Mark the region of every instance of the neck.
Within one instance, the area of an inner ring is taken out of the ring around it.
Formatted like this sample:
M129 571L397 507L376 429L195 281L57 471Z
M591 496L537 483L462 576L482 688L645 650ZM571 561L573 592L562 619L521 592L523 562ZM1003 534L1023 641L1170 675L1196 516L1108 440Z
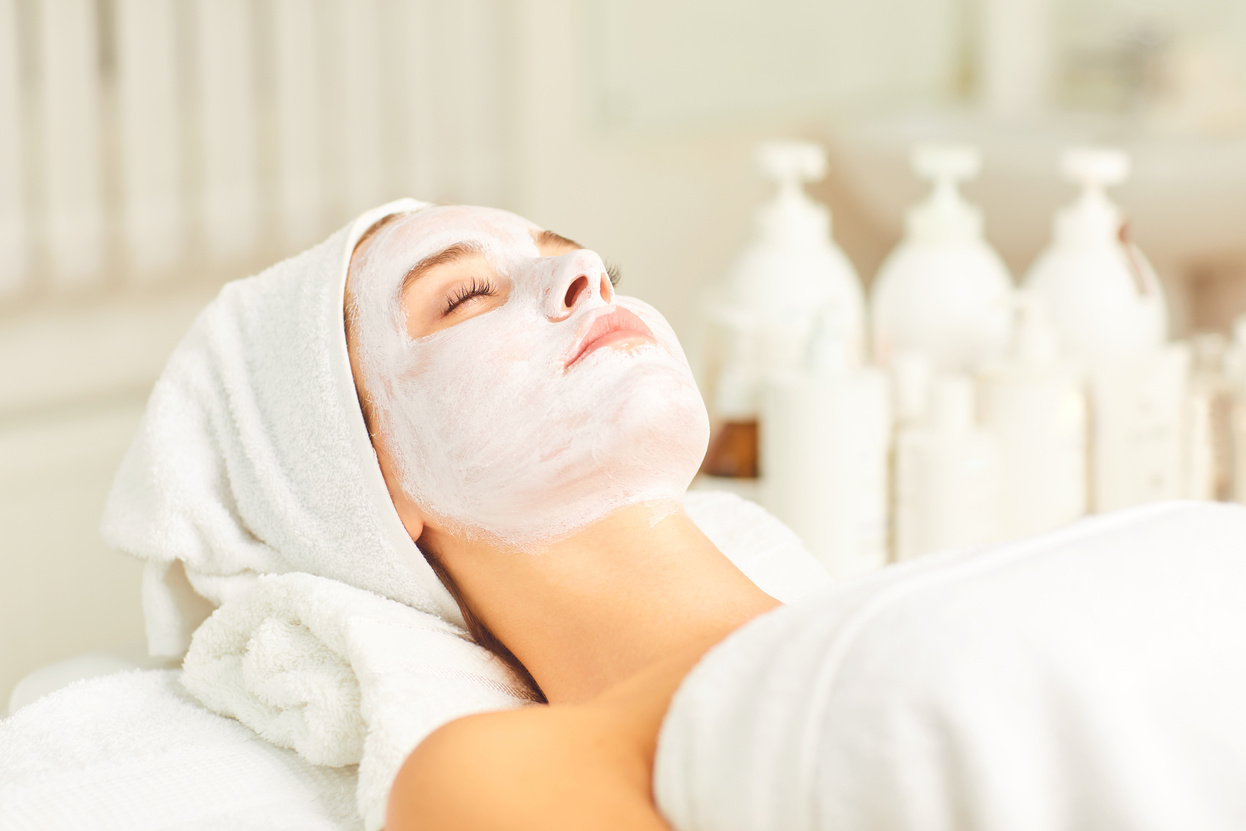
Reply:
M706 649L751 618L777 605L734 566L678 507L655 523L651 506L637 505L616 512L573 535L528 553L485 542L453 539L427 528L420 544L432 547L469 609L526 667L551 703L584 702L679 650L702 644Z

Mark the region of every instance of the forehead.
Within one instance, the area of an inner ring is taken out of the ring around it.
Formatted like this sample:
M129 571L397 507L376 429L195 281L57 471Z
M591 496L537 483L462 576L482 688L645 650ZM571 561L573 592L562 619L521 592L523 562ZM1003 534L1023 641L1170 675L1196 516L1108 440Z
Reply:
M435 206L402 216L384 226L371 238L364 243L369 256L397 257L414 261L461 243L473 243L490 256L540 256L534 236L541 229L533 223L515 214L499 209L469 206Z

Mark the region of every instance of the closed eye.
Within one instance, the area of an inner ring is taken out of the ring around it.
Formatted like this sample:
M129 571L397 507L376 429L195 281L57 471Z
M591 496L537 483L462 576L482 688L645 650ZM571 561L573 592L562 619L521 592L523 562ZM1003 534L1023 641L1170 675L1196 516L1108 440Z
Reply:
M621 273L618 266L612 263L605 263L607 275L612 286L617 286L621 279Z
M486 279L480 279L473 277L470 283L461 285L455 289L447 300L447 304L443 312L443 317L449 315L462 305L478 297L493 296L497 294L497 288Z

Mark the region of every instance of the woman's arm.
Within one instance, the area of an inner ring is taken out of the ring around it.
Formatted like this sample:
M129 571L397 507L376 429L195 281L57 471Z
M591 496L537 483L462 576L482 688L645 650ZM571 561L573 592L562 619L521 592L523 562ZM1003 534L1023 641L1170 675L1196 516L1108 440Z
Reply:
M389 800L387 831L492 831L496 829L544 831L596 829L600 831L670 831L652 803L650 763L612 720L593 708L562 706L536 706L519 710L470 716L445 725L422 742L407 760L396 779Z

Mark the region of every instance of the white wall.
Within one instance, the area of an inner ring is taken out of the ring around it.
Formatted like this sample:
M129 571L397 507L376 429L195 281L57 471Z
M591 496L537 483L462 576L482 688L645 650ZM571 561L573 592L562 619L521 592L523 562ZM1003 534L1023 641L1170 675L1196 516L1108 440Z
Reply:
M696 336L696 296L720 277L750 232L750 211L769 191L753 166L752 150L760 140L778 137L818 137L835 114L867 100L880 103L951 98L961 46L957 2L809 3L743 4L628 2L621 0L525 0L515 5L512 47L515 71L509 86L514 137L511 201L514 209L595 249L623 268L623 292L640 296L664 312L686 343ZM878 263L879 230L855 208L852 193L835 189L833 169L831 182L815 191L836 210L837 234L852 254L860 252L871 268ZM602 27L631 13L623 34ZM755 25L768 14L772 25L760 34ZM793 49L810 57L805 63L788 59ZM823 78L816 84L805 80L811 72ZM632 102L615 114L619 99Z
M9 690L23 675L44 664L78 654L143 638L139 588L140 564L128 556L108 550L99 538L98 523L109 484L140 419L148 391L168 354L215 288L201 283L176 292L59 308L33 309L0 322L0 366L5 371L0 391L0 709L7 700Z

